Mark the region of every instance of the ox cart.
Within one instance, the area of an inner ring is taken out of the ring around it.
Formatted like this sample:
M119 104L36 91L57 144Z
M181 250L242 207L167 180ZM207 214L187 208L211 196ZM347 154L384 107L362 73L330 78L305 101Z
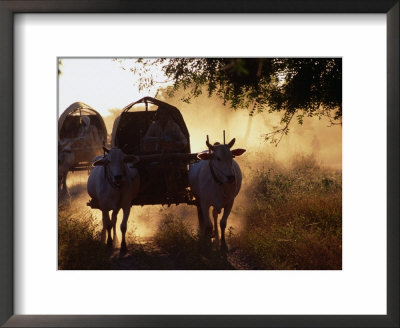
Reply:
M145 97L126 106L122 111L121 115L115 120L111 137L111 146L123 149L124 153L136 155L140 157L140 162L136 164L141 178L139 196L133 200L132 205L146 205L165 204L167 205L184 203L189 204L196 204L188 186L188 173L190 164L198 161L197 154L190 153L190 136L183 118L179 110L174 106L151 97ZM146 147L144 147L144 137L149 127L156 119L157 111L159 107L167 108L171 119L177 124L187 140L187 144L183 150L178 153L174 152L166 152L162 150L158 152L150 151L146 151ZM173 191L171 192L171 184L167 182L166 176L173 181Z
M102 116L95 110L87 104L80 102L75 102L66 109L59 118L58 123L58 133L59 141L63 144L68 144L68 151L72 152L74 156L73 164L69 166L69 171L90 170L93 158L103 153L102 148L107 142L107 130Z

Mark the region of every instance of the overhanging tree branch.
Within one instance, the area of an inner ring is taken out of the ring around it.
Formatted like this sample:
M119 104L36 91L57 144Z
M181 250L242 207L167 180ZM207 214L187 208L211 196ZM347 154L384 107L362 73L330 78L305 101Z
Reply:
M181 100L188 102L202 94L205 89L209 96L216 95L222 99L224 104L228 104L232 109L248 108L250 117L256 112L283 112L282 120L284 127L265 135L267 140L273 140L273 136L280 136L276 143L278 144L284 135L288 133L290 124L296 112L302 112L298 117L298 123L302 124L303 116L311 117L315 115L328 117L332 125L340 124L342 112L342 58L176 58L160 58L158 59L138 59L136 64L141 64L141 72L136 65L134 71L139 77L139 88L144 88L158 83L151 73L151 67L156 66L166 75L166 81L172 81L172 85L168 87L166 92L171 98L179 90L185 90Z

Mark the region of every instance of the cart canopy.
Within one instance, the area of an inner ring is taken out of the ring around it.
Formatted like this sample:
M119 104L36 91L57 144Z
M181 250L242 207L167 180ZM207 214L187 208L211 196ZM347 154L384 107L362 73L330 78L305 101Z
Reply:
M58 120L58 136L59 140L67 138L76 138L78 135L79 127L83 116L87 116L90 120L90 124L96 126L99 134L99 138L106 142L107 140L107 130L103 119L101 115L94 109L88 105L82 102L75 102L68 107L61 115Z

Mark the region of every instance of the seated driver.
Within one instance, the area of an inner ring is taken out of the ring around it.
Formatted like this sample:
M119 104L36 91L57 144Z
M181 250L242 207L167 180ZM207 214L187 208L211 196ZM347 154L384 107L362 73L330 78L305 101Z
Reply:
M168 152L180 152L184 150L188 142L186 138L179 127L170 116L169 109L165 107L159 107L157 111L157 120L151 124L145 135L143 139L144 147L145 151L158 153L163 151Z
M77 140L81 147L87 149L88 152L93 153L92 157L99 155L102 151L103 143L99 135L97 127L93 124L91 124L89 116L81 116L81 123L78 132Z
M157 111L157 120L151 124L143 139L143 146L145 151L157 153L170 152L182 152L187 145L188 141L182 132L180 128L174 121L170 114L169 109L161 106ZM177 189L174 175L177 169L176 165L166 163L163 170L167 192L166 199L172 201L176 197Z

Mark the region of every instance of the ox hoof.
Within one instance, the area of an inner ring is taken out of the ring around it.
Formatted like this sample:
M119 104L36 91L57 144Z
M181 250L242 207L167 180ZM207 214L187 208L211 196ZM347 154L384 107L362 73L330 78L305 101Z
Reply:
M224 243L222 243L220 249L222 255L225 256L226 256L226 255L228 252L228 248L226 244Z
M121 244L120 253L122 255L126 254L127 252L127 248L126 244Z
M204 232L204 235L205 237L210 239L213 238L214 234L214 232L212 226L208 227L207 226Z

